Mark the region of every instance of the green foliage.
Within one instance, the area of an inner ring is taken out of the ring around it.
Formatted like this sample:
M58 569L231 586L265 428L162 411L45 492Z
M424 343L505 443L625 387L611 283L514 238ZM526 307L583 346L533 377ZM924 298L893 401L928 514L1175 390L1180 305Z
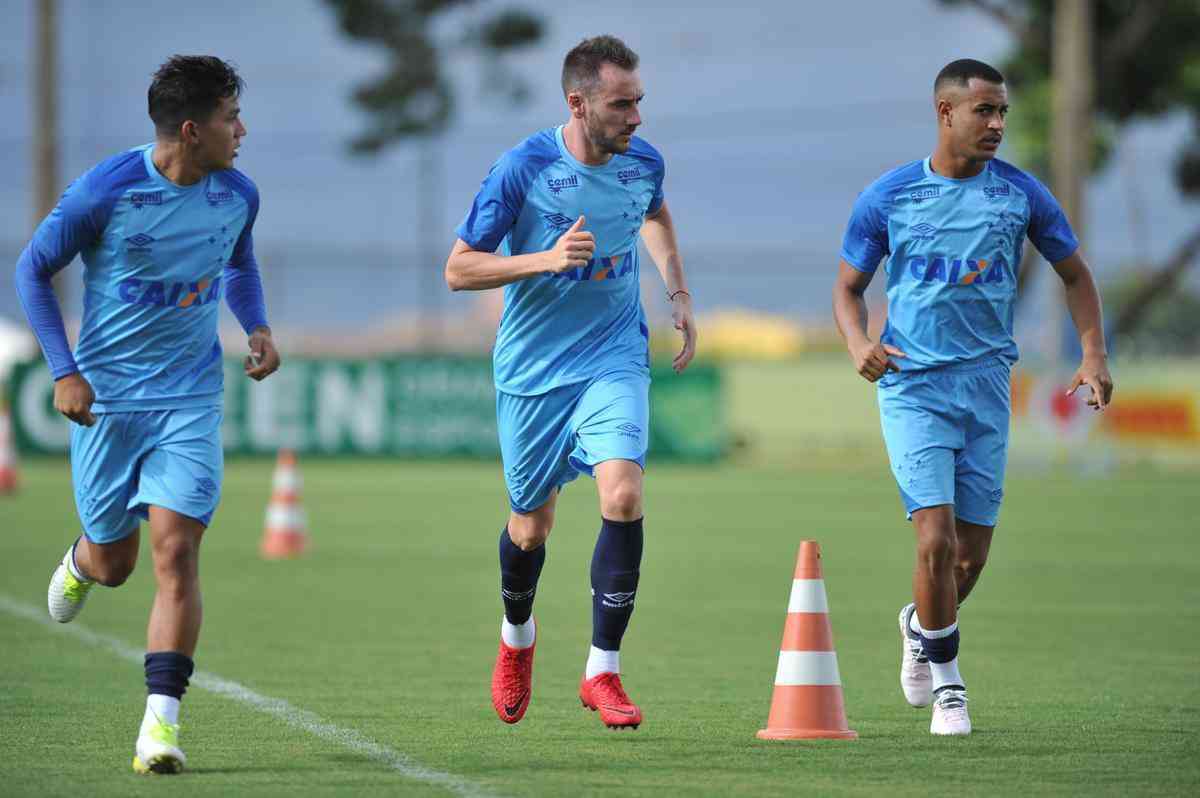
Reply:
M484 76L490 92L512 102L522 102L529 93L523 81L503 64L502 54L537 41L544 33L541 19L522 9L510 8L486 14L470 14L477 0L324 0L335 12L340 29L349 37L385 49L389 62L383 74L356 87L352 98L370 117L369 127L352 142L353 152L377 153L389 145L410 137L435 134L447 127L454 110L455 92L445 74L443 59L448 52L467 52L484 58ZM461 34L440 41L434 30L438 21L450 12L460 12L464 17Z
M1137 326L1113 342L1114 349L1122 356L1200 355L1200 292L1188 287L1181 287L1166 294L1150 306ZM1151 276L1138 272L1130 274L1104 290L1105 303L1113 310L1109 314L1112 319L1120 318L1126 308L1144 290L1144 283Z
M1095 50L1093 54L1096 120L1093 170L1104 167L1117 129L1128 122L1183 110L1191 116L1194 134L1177 161L1177 180L1184 193L1200 193L1200 7L1195 0L1093 0L1092 5ZM940 0L944 5L978 8L1004 24L1013 33L1017 46L1000 66L1020 103L1014 121L1024 115L1016 134L1022 141L1018 146L1030 168L1045 175L1048 158L1054 5L1053 0ZM1030 106L1036 104L1042 109L1035 112Z

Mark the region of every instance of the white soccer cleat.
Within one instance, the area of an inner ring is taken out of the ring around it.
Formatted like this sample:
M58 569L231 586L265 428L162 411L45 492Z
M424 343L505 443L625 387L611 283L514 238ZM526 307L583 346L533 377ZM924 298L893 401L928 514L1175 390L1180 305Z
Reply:
M182 771L187 760L178 743L179 725L157 721L148 726L143 725L136 743L135 756L132 764L134 771L142 775L155 774L175 774Z
M915 611L915 604L910 603L900 610L899 623L902 645L902 660L900 674L900 683L905 697L909 704L915 707L928 706L932 700L932 677L929 661L923 650L920 639L910 631L910 620Z
M81 612L88 593L95 583L76 579L68 567L68 560L72 555L72 549L68 549L67 553L52 575L48 590L48 608L51 619L64 624L71 621Z
M934 699L933 710L930 732L935 735L969 735L972 729L967 709L967 698L965 689L948 687L939 690Z

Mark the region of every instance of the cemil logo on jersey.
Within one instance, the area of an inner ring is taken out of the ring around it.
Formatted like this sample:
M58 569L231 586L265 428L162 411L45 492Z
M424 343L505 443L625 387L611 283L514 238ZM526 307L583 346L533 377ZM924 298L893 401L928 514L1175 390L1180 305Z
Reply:
M633 168L618 170L617 175L618 180L622 185L626 185L635 180L641 179L642 175L638 166L634 166Z
M203 280L196 282L174 282L152 281L133 278L122 280L118 285L118 293L121 300L130 304L185 308L202 306L219 300L221 293L221 278L217 277L210 280Z
M135 209L139 210L146 205L161 205L163 202L163 192L160 190L148 192L131 192L129 195L130 202Z
M976 259L914 256L908 260L909 273L915 278L923 282L938 282L967 285L974 283L980 284L1003 283L1005 278L1005 261L1001 258L991 261Z
M547 177L547 187L551 193L557 196L565 189L579 188L579 180L578 175L573 174L567 177L561 178Z
M1010 186L1007 184L997 184L995 185L987 185L983 187L983 193L990 199L995 199L1001 197L1010 197Z
M206 200L211 207L215 207L219 204L233 199L234 193L230 190L226 189L221 191L205 191Z
M914 190L910 192L910 199L914 202L919 203L925 200L937 198L940 196L940 186L932 186Z

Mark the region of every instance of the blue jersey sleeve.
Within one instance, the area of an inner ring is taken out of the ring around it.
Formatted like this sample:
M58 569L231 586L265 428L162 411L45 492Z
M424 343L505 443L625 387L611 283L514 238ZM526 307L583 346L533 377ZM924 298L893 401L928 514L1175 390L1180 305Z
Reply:
M843 240L841 258L858 270L867 273L874 273L880 260L889 253L889 248L886 217L879 205L879 194L869 189L860 194L856 200Z
M1030 176L1026 176L1028 182L1023 188L1027 193L1031 204L1028 237L1046 260L1052 264L1062 261L1076 252L1079 245L1070 223L1057 200L1043 184Z
M258 327L268 326L262 285L253 245L253 228L259 208L259 196L257 188L246 176L234 169L225 175L232 187L245 199L248 207L246 222L235 244L229 261L223 270L226 302L244 330L248 334Z
M80 251L96 242L102 235L111 211L111 203L100 201L89 184L89 175L85 175L70 185L48 217L39 225L32 239L19 258L16 271L17 292L29 322L38 339L55 380L78 370L67 339L61 311L51 285L51 277L70 263Z
M457 236L474 250L484 252L494 252L514 225L524 205L526 193L534 175L528 175L529 169L514 152L509 152L496 162L483 182L465 218L456 230Z

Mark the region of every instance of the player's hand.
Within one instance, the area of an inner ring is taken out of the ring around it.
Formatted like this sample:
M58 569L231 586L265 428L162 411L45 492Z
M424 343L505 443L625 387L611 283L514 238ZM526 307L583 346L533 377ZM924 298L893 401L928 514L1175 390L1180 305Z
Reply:
M1084 385L1090 386L1092 392L1086 403L1095 410L1102 411L1107 407L1111 400L1114 387L1111 375L1107 366L1107 358L1103 355L1096 356L1085 356L1071 383L1066 395L1073 395L1077 389Z
M90 409L96 399L91 385L79 372L59 378L54 384L54 408L72 421L85 426L93 426L96 420Z
M672 301L672 316L675 328L683 334L683 347L673 360L672 367L676 373L682 373L694 357L696 348L697 334L690 295L683 291L678 291Z
M269 328L259 327L253 331L248 341L250 352L245 359L244 364L245 375L259 382L276 371L281 363L281 358L275 347Z
M586 220L582 214L576 221L557 241L553 248L549 251L550 259L548 271L552 273L560 273L586 265L592 259L595 249L595 239L592 233L581 229Z
M872 342L868 341L850 353L858 373L870 382L874 382L881 378L887 371L900 371L899 367L892 358L906 358L906 354L897 348L888 344Z

